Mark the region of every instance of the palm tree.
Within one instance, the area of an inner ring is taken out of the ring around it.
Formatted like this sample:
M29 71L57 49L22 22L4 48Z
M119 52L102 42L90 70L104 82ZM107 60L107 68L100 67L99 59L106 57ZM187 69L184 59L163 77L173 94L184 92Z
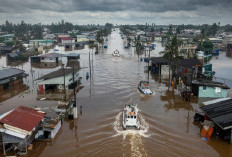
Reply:
M170 71L171 69L173 74L174 73L176 72L176 66L179 60L178 61L179 57L179 53L178 48L179 45L176 33L171 40L166 46L166 48L165 46L166 51L163 51L160 53L164 55L162 56L168 60L170 65L169 72L169 84L170 86L171 79L170 75ZM173 76L172 79L173 81Z

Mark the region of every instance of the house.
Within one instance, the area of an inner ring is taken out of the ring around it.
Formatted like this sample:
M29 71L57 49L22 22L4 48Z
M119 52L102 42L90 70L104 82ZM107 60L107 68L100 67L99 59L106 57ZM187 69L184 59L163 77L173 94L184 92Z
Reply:
M12 41L14 36L14 34L6 34L4 35L0 35L0 39L4 41L4 42L7 41Z
M80 54L74 53L68 53L70 54L66 54L65 57L67 57L68 62L67 62L66 66L69 67L71 67L80 68L80 64L79 60L80 58Z
M223 83L207 80L193 80L192 83L192 93L196 96L203 98L223 98L227 97L227 93L228 89L231 89L228 86Z
M55 34L56 39L58 44L61 44L61 39L64 37L69 37L69 35L67 34L62 34L56 33L58 34Z
M77 85L80 84L81 78L79 75L79 68L74 68L76 69L70 68L62 68L58 70L43 76L34 81L36 82L37 88L37 93L38 99L43 98L51 99L56 100L62 100L67 97L71 97L72 92L73 91L68 89L73 89L73 85ZM74 73L74 82L73 79L73 71ZM52 92L52 96L51 94Z
M36 56L32 56L30 57L31 61L31 63L57 63L57 64L62 61L63 54L55 53L46 53L48 54L44 54Z
M228 43L227 45L226 56L231 57L232 57L232 43Z
M55 44L55 40L31 40L30 39L29 44L30 47L39 48L41 46L53 46Z
M210 100L212 101L203 102L204 106L200 107L200 108L204 114L205 119L210 119L208 120L214 123L213 128L217 133L219 135L223 136L224 139L230 141L228 142L232 143L232 99L230 98L219 98L221 99Z
M40 127L40 128L35 136L35 139L54 139L56 135L61 127L61 121L58 119L54 120L50 120L50 118L46 118L41 122Z
M183 44L180 44L182 45L178 47L178 49L186 60L188 58L193 58L196 52L196 48L197 48L196 44L192 43L187 43Z
M88 43L89 39L88 36L84 35L77 35L76 38L77 36L77 40L75 41L80 42L84 42Z
M85 44L89 43L85 41L81 42L75 42L74 46L75 44L74 48L75 50L84 49Z
M171 63L170 62L170 61L162 57L151 57L151 61L152 65L151 66L152 72L161 75L169 75L169 70L170 64L174 64L178 67L177 73L185 74L186 73L193 73L197 74L202 71L202 65L198 60L194 58L186 59L182 59L176 60Z
M40 124L44 118L46 114L46 113L39 111L35 110L35 109L23 106L19 106L19 107L0 116L0 132L4 155L6 155L6 150L12 149L23 153L27 153L28 146L31 144L34 139L37 132Z
M6 47L0 47L0 54L4 54L13 52L15 49L14 47L10 47L4 46Z
M13 68L0 68L0 93L6 90L13 88L17 88L22 86L23 84L23 78L29 75L25 73L25 71L19 69Z
M28 58L26 55L25 56L23 52L17 51L18 52L7 53L7 59L8 61L12 61L25 60L25 61L29 59Z
M170 66L169 65L169 61L166 59L162 57L151 57L151 69L152 73L160 75L163 75L168 76L169 74L169 70Z

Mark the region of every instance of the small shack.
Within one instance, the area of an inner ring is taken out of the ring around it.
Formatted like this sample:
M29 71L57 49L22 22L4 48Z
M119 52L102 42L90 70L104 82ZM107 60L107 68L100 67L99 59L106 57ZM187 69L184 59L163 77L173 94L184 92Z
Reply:
M212 100L210 101L202 103L205 104L204 106L200 107L203 112L207 118L208 119L216 124L214 129L216 130L218 134L222 135L224 139L230 141L228 142L232 143L232 99L230 98L224 98L220 99Z
M203 98L203 97L208 98L223 98L227 97L227 94L229 87L223 83L214 81L206 80L193 80L192 83L192 93L196 96Z

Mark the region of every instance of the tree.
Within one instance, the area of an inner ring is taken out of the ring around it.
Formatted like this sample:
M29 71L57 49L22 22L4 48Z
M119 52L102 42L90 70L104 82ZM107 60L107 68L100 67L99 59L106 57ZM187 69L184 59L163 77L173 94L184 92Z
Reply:
M169 25L169 28L167 34L169 36L173 35L172 29L172 25Z
M175 34L170 42L166 45L165 49L167 50L165 51L163 51L160 53L164 55L162 56L168 60L170 65L169 72L169 82L171 82L170 71L171 69L173 74L176 72L176 66L179 61L179 53L178 48L179 44L178 42L177 35ZM173 80L173 77L172 78ZM170 83L169 84L170 86Z
M180 29L179 25L176 29L176 33L179 34L180 34Z

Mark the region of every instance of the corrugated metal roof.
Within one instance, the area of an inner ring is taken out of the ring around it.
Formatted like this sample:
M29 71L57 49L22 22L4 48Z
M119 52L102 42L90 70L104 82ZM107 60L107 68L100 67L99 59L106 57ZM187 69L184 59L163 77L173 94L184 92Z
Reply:
M166 59L162 57L151 57L151 60L153 64L169 64L169 61Z
M17 57L18 57L18 54L13 52L14 53L12 53L6 54L12 58Z
M0 68L0 79L4 79L10 77L11 77L18 74L24 73L25 71L19 69L13 68Z
M172 64L176 64L180 66L188 69L192 69L194 65L195 66L197 65L202 66L202 64L199 60L194 58L189 58L191 59L182 59L176 60L174 59ZM151 57L151 60L153 64L170 64L170 61L163 57Z
M205 114L210 118L220 127L224 130L232 128L232 99L228 99L226 100L220 101L215 103L215 102L212 103L205 106L200 107Z
M199 86L203 86L214 87L219 87L225 89L230 89L226 84L219 82L207 80L194 80L193 79L192 84L195 84Z
M0 123L7 124L7 125L22 129L23 130L30 132L34 129L37 125L44 117L46 113L43 113L36 110L35 109L23 106L19 106L19 107L15 109L11 112L1 119L0 118Z
M63 57L64 55L65 54L55 53L47 53L39 56L42 57L47 57L52 58L59 57Z
M73 40L73 38L69 37L60 37L62 41L63 40Z
M63 69L62 68L58 70L43 76L37 79L38 80L50 79L58 77L63 76ZM66 67L65 70L65 75L67 75L71 73L73 73L73 69L71 68L67 69ZM79 71L79 68L75 68L75 72Z
M63 56L68 57L77 57L81 55L77 53L68 53L70 54L66 54Z

